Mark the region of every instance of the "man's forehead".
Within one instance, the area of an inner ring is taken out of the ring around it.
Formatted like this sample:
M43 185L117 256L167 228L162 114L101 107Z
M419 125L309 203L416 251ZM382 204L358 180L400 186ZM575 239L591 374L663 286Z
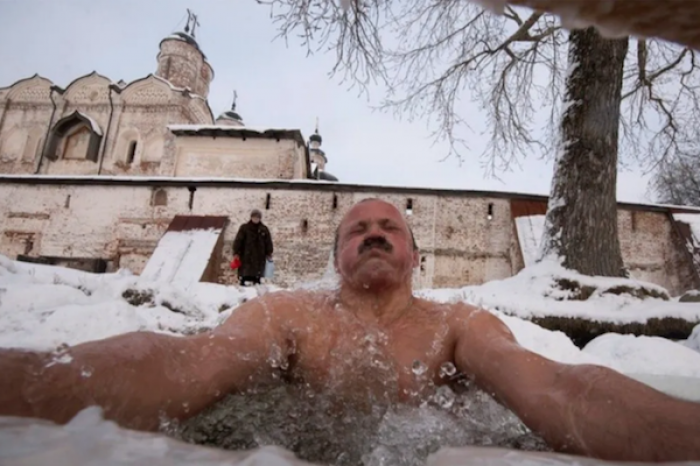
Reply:
M360 202L352 207L346 214L341 221L341 225L352 222L357 222L379 218L384 219L392 219L403 223L405 220L397 208L393 205L387 202L379 200L372 200L370 201Z

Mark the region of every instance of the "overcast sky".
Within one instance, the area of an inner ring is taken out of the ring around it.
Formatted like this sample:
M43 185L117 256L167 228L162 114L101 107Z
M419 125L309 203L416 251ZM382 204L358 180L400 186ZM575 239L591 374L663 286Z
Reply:
M548 193L552 174L552 162L533 158L522 161L521 167L500 175L500 180L486 177L479 158L486 142L483 136L474 133L470 138L470 149L461 162L454 157L444 160L448 148L431 140L431 128L423 122L400 121L391 114L377 112L370 108L383 97L383 89L372 88L369 100L328 75L335 61L333 53L308 56L300 45L275 39L276 29L269 16L269 10L252 0L118 0L0 0L0 86L7 86L19 79L38 73L62 87L83 74L96 71L112 79L129 81L155 72L159 41L165 36L184 27L186 8L193 8L199 16L198 42L215 70L209 101L215 116L230 107L232 90L239 92L238 110L248 125L300 129L306 138L313 132L316 118L320 120L323 147L329 159L327 170L345 182L371 184ZM639 173L626 170L619 175L618 196L621 201L648 202L646 179ZM476 107L464 103L463 110L477 126L482 116Z

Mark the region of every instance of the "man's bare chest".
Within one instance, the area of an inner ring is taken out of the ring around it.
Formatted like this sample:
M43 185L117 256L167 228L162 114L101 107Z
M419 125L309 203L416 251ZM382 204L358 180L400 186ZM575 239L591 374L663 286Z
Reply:
M313 390L333 393L342 396L350 394L375 398L379 397L394 401L408 402L424 398L436 386L447 382L455 371L453 361L454 346L446 326L439 323L428 325L409 324L389 330L340 322L319 327L301 339L291 370L294 381L304 384Z

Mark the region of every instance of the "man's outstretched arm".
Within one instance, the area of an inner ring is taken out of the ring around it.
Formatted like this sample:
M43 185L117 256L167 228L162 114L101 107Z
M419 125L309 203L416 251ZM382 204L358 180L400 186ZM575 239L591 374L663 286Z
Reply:
M146 332L129 333L72 347L60 359L50 353L40 353L11 349L0 349L0 415L8 415L46 418L63 424L87 406L97 405L103 408L106 416L126 427L144 430L156 430L162 417L182 419L193 415L215 402L230 392L244 390L252 385L270 380L271 368L266 362L269 346L279 340L274 324L259 302L253 301L240 307L224 325L214 331L187 337L178 337Z
M584 455L609 460L638 461L667 461L700 460L700 404L675 399L610 369L598 366L561 364L529 351L519 345L505 324L496 317L484 311L476 311L461 321L461 328L456 351L456 361L459 368L467 374L473 374L477 383L510 409L528 426L558 451Z

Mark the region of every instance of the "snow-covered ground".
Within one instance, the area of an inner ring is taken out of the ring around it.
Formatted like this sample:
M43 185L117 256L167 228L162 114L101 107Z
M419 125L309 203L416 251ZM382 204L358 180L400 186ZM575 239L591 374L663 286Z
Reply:
M553 262L543 262L523 269L518 275L502 280L496 280L477 286L469 286L457 289L421 290L419 294L428 298L443 302L464 301L491 310L496 310L524 318L551 316L574 317L617 323L644 322L652 318L675 317L691 321L700 321L700 304L692 303L679 303L677 299L647 299L641 300L628 293L606 292L612 290L643 288L666 295L666 290L651 283L633 280L604 277L590 277L581 275L565 269ZM554 286L556 280L564 280L571 283L576 283L595 290L587 300L567 300L575 292L563 290Z

